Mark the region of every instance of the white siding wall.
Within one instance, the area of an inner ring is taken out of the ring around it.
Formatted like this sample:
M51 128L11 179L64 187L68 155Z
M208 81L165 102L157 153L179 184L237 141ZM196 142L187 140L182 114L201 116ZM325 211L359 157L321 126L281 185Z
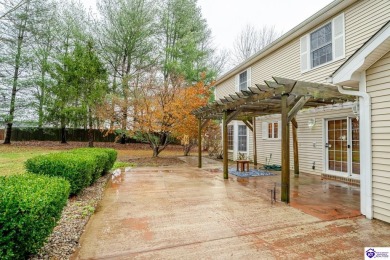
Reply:
M370 94L372 103L372 151L373 161L372 165L373 173L373 204L374 218L380 219L387 222L390 222L390 51L382 58L367 70L366 79L367 77L367 92Z
M276 76L308 81L312 81L321 83L325 83L326 78L330 75L349 57L371 37L376 32L390 19L390 0L363 0L357 2L344 10L346 38L345 40L346 48L346 58L317 68L301 74L300 67L300 37L304 34L270 54L251 66L251 82L253 87L255 83L263 84L264 80L270 80L272 76ZM221 98L227 94L235 92L235 79L232 77L218 85L216 92L216 97ZM315 29L315 28L304 33L308 33Z
M352 117L354 116L351 108L351 104L345 104L340 107L334 107L330 106L301 111L296 117L298 125L298 139L300 171L319 175L325 171L324 159L325 146L324 123L325 119L332 119ZM272 159L271 164L281 164L281 140L263 139L262 132L262 122L272 122L280 120L280 115L272 115L274 116L259 117L257 121L257 137L260 142L257 148L258 152L258 162L263 165L272 153ZM292 132L290 132L290 165L293 170L293 151ZM317 119L314 127L310 130L307 124L308 120L313 118ZM315 170L311 169L315 161Z

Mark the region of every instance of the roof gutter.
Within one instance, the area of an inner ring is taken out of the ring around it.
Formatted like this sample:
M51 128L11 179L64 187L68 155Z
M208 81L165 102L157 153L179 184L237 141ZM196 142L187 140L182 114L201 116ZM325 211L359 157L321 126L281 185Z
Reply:
M252 65L261 59L304 33L312 28L325 21L336 14L341 11L355 2L360 0L335 0L319 11L283 35L272 43L249 58L223 75L217 79L216 84L217 85L222 83L236 74L244 70Z

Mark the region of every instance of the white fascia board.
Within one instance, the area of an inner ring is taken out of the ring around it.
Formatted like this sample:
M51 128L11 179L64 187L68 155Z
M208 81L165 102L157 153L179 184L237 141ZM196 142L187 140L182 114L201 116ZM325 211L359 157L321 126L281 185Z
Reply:
M343 85L348 86L353 84L357 84L360 80L360 73L367 69L390 50L390 48L379 48L382 46L390 46L390 22L386 27L382 28L380 32L368 42L356 53L334 73L332 79L332 83L338 85ZM374 60L370 59L370 56L373 57L377 56L378 58Z

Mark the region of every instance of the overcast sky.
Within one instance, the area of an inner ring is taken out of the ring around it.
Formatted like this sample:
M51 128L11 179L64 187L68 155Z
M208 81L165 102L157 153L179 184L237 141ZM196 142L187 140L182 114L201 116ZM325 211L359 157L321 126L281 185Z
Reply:
M247 24L251 24L261 28L264 24L270 26L274 25L277 30L285 33L304 20L330 3L333 0L198 0L198 5L201 7L203 16L207 21L210 28L211 28L215 45L219 48L223 48L228 49L232 48L232 43L242 29ZM86 7L95 6L95 0L79 0L84 3Z

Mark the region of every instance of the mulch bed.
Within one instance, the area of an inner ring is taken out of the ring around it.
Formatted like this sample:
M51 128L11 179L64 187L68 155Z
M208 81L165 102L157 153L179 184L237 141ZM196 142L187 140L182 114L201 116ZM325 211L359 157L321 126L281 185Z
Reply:
M244 172L238 171L234 168L229 168L229 173L235 175L239 177L251 177L268 176L273 176L277 174L275 174L265 170L255 169L251 169L248 171L242 171Z

